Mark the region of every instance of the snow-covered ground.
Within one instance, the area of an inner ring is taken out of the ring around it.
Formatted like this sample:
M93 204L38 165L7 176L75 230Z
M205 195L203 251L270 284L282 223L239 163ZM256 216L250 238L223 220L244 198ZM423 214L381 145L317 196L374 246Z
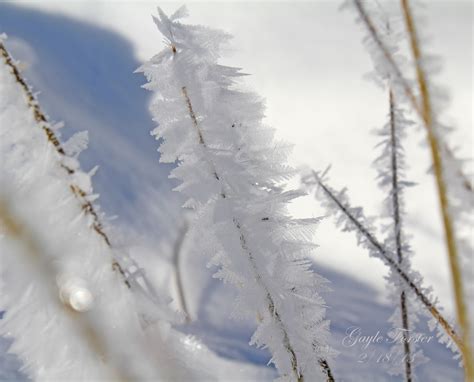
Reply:
M89 130L90 148L80 157L85 170L99 164L100 171L95 177L95 190L101 194L100 204L109 216L116 216L117 236L123 236L123 242L132 243L132 254L144 264L159 287L174 288L173 270L170 257L173 241L182 223L179 196L171 191L173 184L167 177L171 166L158 164L157 144L149 134L154 125L148 111L150 95L139 86L146 81L141 75L132 73L142 62L161 49L163 43L149 15L156 10L153 2L120 2L95 4L90 2L0 4L0 31L9 34L7 46L22 63L25 75L40 94L40 102L53 120L66 122L65 137L79 130ZM293 165L306 164L320 169L333 163L332 178L337 186L348 185L354 203L363 205L372 213L377 213L383 198L374 181L375 172L370 165L375 156L372 129L384 122L387 98L374 85L362 79L362 75L371 70L370 60L360 42L362 34L354 23L352 13L338 11L338 2L284 3L190 3L191 21L227 30L235 36L232 50L223 62L240 67L252 75L246 82L267 99L267 122L276 127L279 136L295 144ZM314 262L318 272L330 280L333 291L326 296L333 334L332 345L341 352L334 369L339 381L391 381L375 361L357 362L362 350L356 347L345 347L342 342L348 327L359 326L364 334L386 333L392 309L385 300L384 285L385 266L356 247L355 238L337 232L330 221L321 223L316 236L320 248ZM229 321L234 291L211 278L212 270L205 268L208 259L184 255L182 272L193 323L179 328L205 343L217 356L205 355L223 380L232 380L226 370L235 370L234 380L264 380L273 377L273 370L262 370L269 359L268 353L247 346L255 323ZM444 67L439 81L448 86L453 101L447 117L458 129L456 135L467 157L472 149L472 80L472 56L466 55L472 48L472 5L467 2L431 3L427 9L433 37L432 49L444 57ZM432 179L425 173L429 163L427 150L419 145L424 136L421 129L412 131L408 147L409 176L420 184L407 195L408 229L414 236L414 265L434 288L442 304L451 312L451 295ZM461 374L450 354L438 344L424 348L432 362L421 367L420 381L461 381ZM7 346L3 340L0 344L0 380L17 380L19 361L4 352ZM295 204L294 215L308 217L322 214L315 201L308 197ZM172 11L179 4L164 4L165 11ZM387 351L371 345L370 350L377 353Z

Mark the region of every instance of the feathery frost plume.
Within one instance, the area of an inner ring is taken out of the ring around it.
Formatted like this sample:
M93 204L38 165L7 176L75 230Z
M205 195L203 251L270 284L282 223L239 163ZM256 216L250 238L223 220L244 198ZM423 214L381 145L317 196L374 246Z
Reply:
M318 292L326 288L326 280L311 271L311 263L308 257L314 246L311 241L317 219L297 220L290 218L286 208L287 203L302 194L294 191L284 192L281 184L294 173L283 161L288 153L288 146L274 141L273 130L263 125L264 108L262 99L254 94L239 90L238 81L242 74L239 69L218 64L221 46L231 37L223 32L200 26L182 24L179 19L188 14L183 6L169 18L158 8L159 17L153 19L165 39L166 47L138 70L145 74L149 82L145 87L158 93L152 108L154 119L159 125L152 133L162 141L159 149L162 162L177 162L178 166L170 174L182 182L176 189L188 197L186 206L197 210L192 229L200 231L200 249L213 255L211 263L220 267L215 276L234 285L240 290L234 312L236 316L258 316L258 326L251 343L268 348L273 356L272 360L284 380L301 381L333 380L328 364L334 353L328 346L329 323L325 318L325 304Z
M398 105L392 91L388 89L389 95L389 121L377 133L383 138L379 144L380 154L375 163L378 170L378 183L387 196L384 202L384 213L382 217L386 217L389 222L382 227L387 236L384 242L384 247L390 252L396 254L396 260L401 269L412 279L416 279L422 282L422 277L411 269L411 260L412 252L405 232L403 228L403 220L405 213L403 196L405 188L412 184L405 180L405 161L402 141L405 136L405 129L413 124L405 116L403 111ZM388 372L393 375L404 374L406 381L414 380L414 370L415 366L428 360L417 346L416 342L408 339L417 337L416 324L419 320L419 314L429 315L419 302L416 297L402 280L396 270L390 267L390 272L387 278L389 285L390 301L399 301L398 305L390 320L393 326L393 331L389 334L394 340L395 344L392 349L391 353L399 356L403 362L390 362ZM399 366L405 364L405 370Z

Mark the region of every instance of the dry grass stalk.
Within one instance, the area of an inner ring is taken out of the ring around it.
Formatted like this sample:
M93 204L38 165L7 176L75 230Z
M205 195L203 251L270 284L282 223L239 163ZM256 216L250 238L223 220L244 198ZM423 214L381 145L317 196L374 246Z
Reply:
M465 377L468 382L474 380L474 367L470 342L470 331L469 320L464 292L462 275L459 263L459 258L454 230L452 217L449 210L449 202L447 192L447 185L444 177L441 150L439 138L435 131L435 121L432 106L431 96L427 76L422 64L422 55L417 33L416 26L407 0L401 0L401 5L406 26L410 40L410 45L415 63L417 79L421 98L421 114L426 130L433 163L433 169L436 181L445 237L454 293L457 317L462 333L462 345L461 349L463 356L465 371Z

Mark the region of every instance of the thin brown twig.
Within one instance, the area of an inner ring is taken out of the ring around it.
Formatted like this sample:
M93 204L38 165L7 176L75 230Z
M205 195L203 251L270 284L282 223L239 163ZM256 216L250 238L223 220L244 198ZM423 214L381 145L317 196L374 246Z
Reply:
M455 303L458 321L461 328L462 342L461 350L464 362L466 380L470 381L474 379L474 365L473 356L470 344L470 331L469 320L466 305L466 299L464 293L463 282L452 218L449 209L449 202L447 192L447 186L445 182L439 139L435 131L435 118L433 113L431 97L428 81L422 62L423 57L419 43L415 22L413 18L408 0L401 0L401 5L406 26L410 40L410 45L415 63L416 72L419 89L421 97L422 117L427 133L427 138L430 148L433 163L433 167L438 193L439 202L442 218L449 263L451 272L453 289L455 298Z

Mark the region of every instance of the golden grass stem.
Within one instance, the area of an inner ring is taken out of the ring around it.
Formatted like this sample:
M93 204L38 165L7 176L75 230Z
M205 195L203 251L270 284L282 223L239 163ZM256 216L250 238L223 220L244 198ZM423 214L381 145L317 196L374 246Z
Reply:
M430 92L427 77L422 64L422 55L416 28L408 0L401 0L401 5L406 26L410 41L410 45L415 64L416 73L421 99L421 116L425 126L433 163L433 168L438 192L438 196L444 230L449 263L455 300L455 304L458 321L461 328L462 344L461 351L463 356L465 371L465 381L474 381L474 369L470 339L470 332L469 321L464 292L462 275L459 263L459 258L453 224L449 209L449 202L447 194L447 186L444 179L442 158L439 139L435 131L435 123Z

